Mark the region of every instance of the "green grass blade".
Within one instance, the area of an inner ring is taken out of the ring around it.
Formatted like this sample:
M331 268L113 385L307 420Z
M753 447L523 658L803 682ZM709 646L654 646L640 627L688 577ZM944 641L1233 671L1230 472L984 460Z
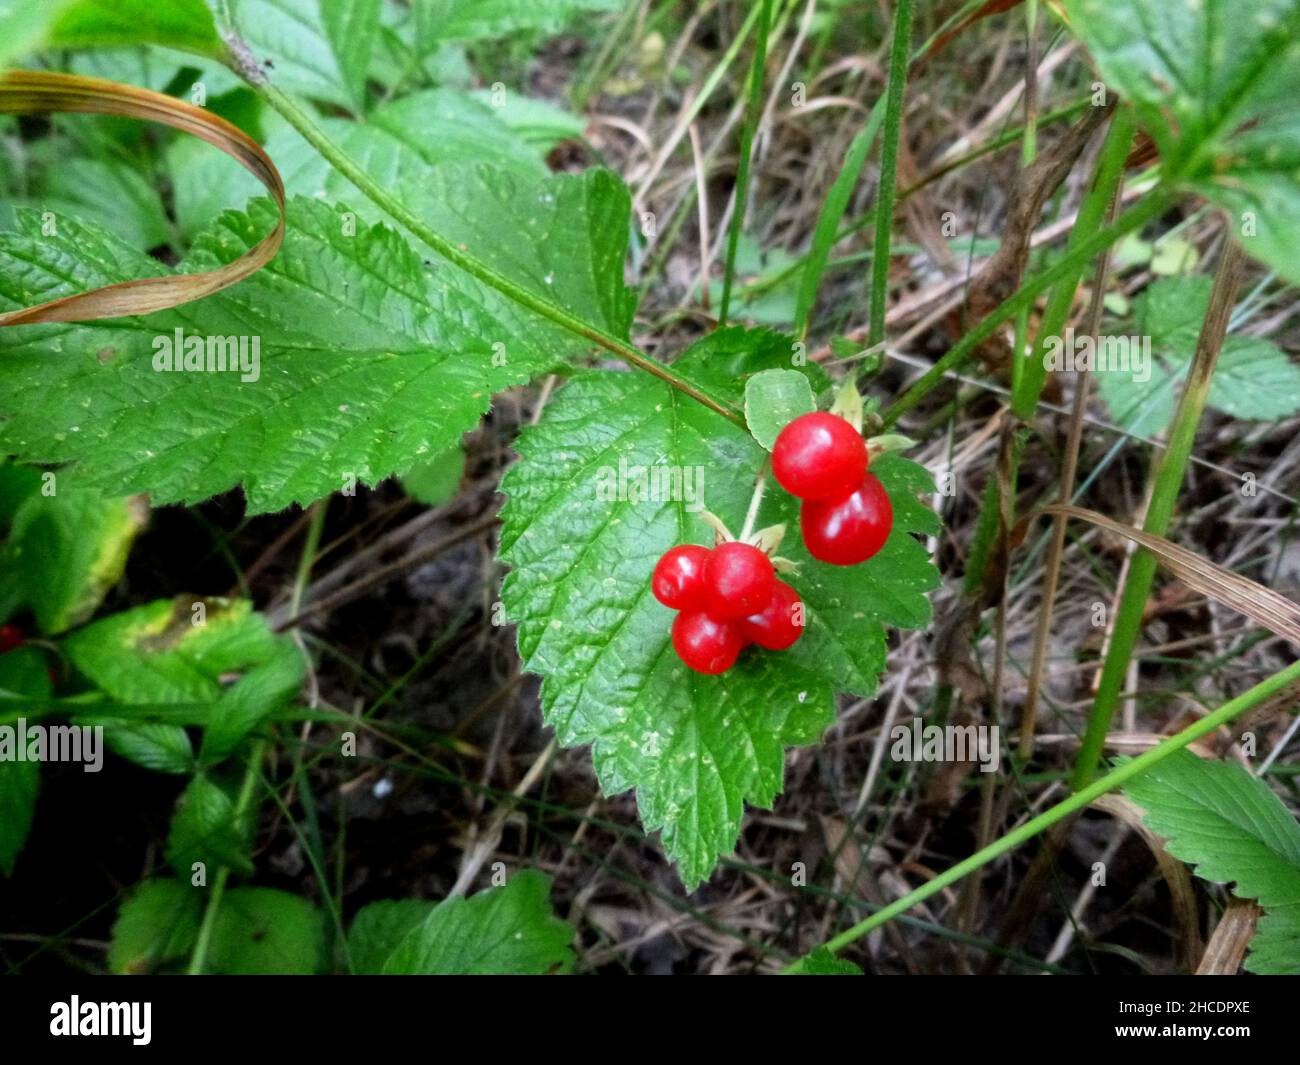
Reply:
M735 202L731 220L719 312L718 328L724 328L727 323L738 243L746 209L750 177L753 141L763 107L763 88L768 39L770 29L772 0L762 0L760 20L751 74L745 121L742 131L739 162L736 181Z
M876 229L872 269L868 346L875 346L884 340L890 244L896 195L897 157L908 65L908 52L912 14L912 0L899 0L895 13L889 80L886 101L881 159L880 185L877 200Z
M886 97L881 97L869 114L865 124L851 144L843 165L826 197L817 220L808 256L804 264L795 312L795 334L800 340L807 336L809 321L826 268L831 250L840 238L839 227L876 138L885 113Z

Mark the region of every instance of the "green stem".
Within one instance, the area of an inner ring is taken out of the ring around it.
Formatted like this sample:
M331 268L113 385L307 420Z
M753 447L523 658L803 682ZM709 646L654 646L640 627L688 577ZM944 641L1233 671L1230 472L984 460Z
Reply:
M873 258L868 341L868 347L874 347L885 340L885 316L890 259L889 252L897 190L896 185L897 159L909 55L908 51L912 16L912 0L898 0L894 18L890 68L882 143Z
M1143 527L1144 531L1163 537L1167 532L1208 394L1241 274L1242 252L1228 234L1186 385L1177 409L1167 448L1154 460L1151 497ZM1084 786L1094 775L1142 626L1143 615L1157 568L1156 556L1140 547L1132 556L1110 638L1094 705L1074 770L1074 787Z
M1115 111L1101 149L1094 180L1079 209L1067 245L1067 253L1078 247L1090 236L1101 230L1121 177L1135 127L1132 110L1122 106ZM1032 351L1013 395L1012 410L1019 419L1026 420L1033 416L1047 379L1047 371L1044 359L1048 340L1059 337L1072 309L1077 290L1087 264L1081 262L1079 267L1061 280L1048 297Z
M949 372L959 368L986 339L1024 307L1029 306L1045 291L1129 233L1140 228L1163 213L1174 202L1174 193L1158 187L1137 203L1110 225L1098 230L1094 235L1066 254L1051 267L1028 282L985 317L913 384L884 414L885 427L894 424L900 416L918 404Z
M823 202L815 227L810 249L806 256L792 264L789 271L802 269L795 314L795 336L801 340L806 338L817 295L833 246L852 230L838 233L839 227L870 152L883 119L886 99L882 96L872 108L863 127L855 136L846 155L844 164Z
M752 68L746 118L742 130L739 163L736 181L735 200L729 233L717 328L725 328L727 320L738 244L747 202L753 142L763 107L762 95L771 18L771 0L761 0L761 13Z
M201 924L188 971L188 975L199 975L203 973L214 927L230 874L229 866L221 866L217 871ZM262 762L268 745L266 740L257 739L251 746L246 770L234 808L234 820L237 825L242 824L247 816L252 802L253 792L260 774Z
M1300 678L1300 661L1262 682L1174 736L1129 761L932 879L923 886L885 907L827 942L825 946L833 952L838 951L1000 856L1014 849L1072 814L1085 808L1099 797L1119 787L1179 750L1224 725ZM797 962L785 971L796 969Z
M291 98L269 83L253 81L253 85L276 110L337 170L373 202L439 254L475 278L522 306L608 351L632 366L652 374L740 426L746 425L742 413L709 395L659 362L570 312L527 290L436 232L376 182L323 133L312 117ZM245 73L236 66L236 73Z

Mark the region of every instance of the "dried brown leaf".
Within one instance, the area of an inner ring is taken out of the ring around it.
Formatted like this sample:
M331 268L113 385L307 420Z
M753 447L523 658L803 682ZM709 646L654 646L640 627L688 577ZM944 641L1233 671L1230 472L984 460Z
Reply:
M50 322L82 321L137 315L163 310L199 299L239 282L271 261L283 240L285 192L282 179L272 160L254 140L230 123L211 112L158 92L97 78L42 71L12 71L0 76L0 113L19 114L52 113L92 113L128 117L164 124L201 138L234 158L264 184L280 207L280 217L274 230L241 257L216 269L195 274L169 275L122 282L0 315L0 326Z

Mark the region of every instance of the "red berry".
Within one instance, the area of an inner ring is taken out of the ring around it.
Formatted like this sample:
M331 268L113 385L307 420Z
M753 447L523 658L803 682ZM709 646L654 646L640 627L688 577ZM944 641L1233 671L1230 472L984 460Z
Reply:
M856 490L843 498L827 501L805 501L801 509L801 526L804 544L814 558L837 565L852 565L866 561L878 552L887 540L893 525L892 506L883 486L873 474L867 473Z
M741 634L748 640L768 650L779 651L789 648L801 637L805 623L802 602L797 592L789 585L777 578L769 604L761 611L741 621Z
M773 567L767 555L756 547L739 541L729 541L718 545L709 556L704 568L705 585L707 590L707 608L717 617L727 619L741 619L761 611L767 604L772 594L775 578Z
M0 654L7 653L23 643L26 635L20 627L10 624L0 625Z
M772 453L772 466L776 480L792 495L806 500L839 499L859 485L868 466L868 454L865 440L844 418L825 412L812 412L798 417L785 426L776 439Z
M710 553L707 548L691 543L670 548L657 563L652 576L652 591L656 599L665 606L676 609L704 606L705 588L703 580L703 570Z
M681 661L691 669L704 674L720 674L731 668L745 644L739 625L704 612L684 611L677 615L672 626L672 639L674 648Z

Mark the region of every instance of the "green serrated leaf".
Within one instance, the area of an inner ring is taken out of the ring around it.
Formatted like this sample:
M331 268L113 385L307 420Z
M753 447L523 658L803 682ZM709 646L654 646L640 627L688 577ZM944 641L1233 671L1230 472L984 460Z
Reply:
M744 406L746 421L751 432L762 447L770 451L781 430L797 417L815 410L815 400L807 377L793 370L773 369L756 374L746 382L744 397Z
M561 364L586 349L581 341L477 283L449 264L423 260L397 233L381 225L365 226L344 209L298 198L290 203L288 234L276 260L241 284L196 303L151 316L80 324L18 327L0 331L0 448L38 462L75 464L60 476L114 495L148 490L154 503L199 501L242 482L252 512L281 509L360 482L373 483L453 445L487 411L493 393ZM533 185L529 194L553 201L538 208L532 224L515 228L510 220L533 208L517 200L496 223L463 222L447 234L513 271L519 283L543 290L570 309L613 332L626 332L634 304L621 274L628 213L627 189L615 178L603 173ZM23 233L0 236L0 305L10 308L157 272L158 264L93 227L62 223L57 236L40 236L39 218L22 213ZM246 213L229 212L198 242L182 268L206 269L232 260L253 246L274 225L274 207L260 200ZM167 370L164 354L215 338L244 343L240 370ZM516 187L501 176L484 179L481 214ZM449 194L441 209L452 212L476 193L473 185Z
M227 891L214 921L207 966L214 973L230 975L311 975L321 971L324 961L325 916L307 900L283 891L257 887L242 887Z
M152 178L147 178L135 167L113 159L67 158L66 146L49 146L40 194L16 202L53 214L56 220L71 217L101 225L132 245L146 249L168 244L171 233L163 204Z
M516 92L497 93L489 89L473 90L470 97L491 108L498 121L543 157L562 141L573 139L582 139L587 124L583 118L566 110L547 100L529 97Z
M1153 282L1134 302L1134 344L1149 336L1152 353L1149 376L1145 381L1128 372L1097 372L1098 389L1117 425L1148 437L1166 428L1171 421L1178 391L1188 372L1210 296L1211 280L1206 277L1169 277ZM1300 369L1270 341L1260 338L1231 335L1224 340L1209 393L1209 405L1234 417L1246 419L1283 418L1300 410Z
M401 474L400 478L403 488L411 498L428 506L438 506L455 497L464 473L466 457L463 449L458 446L428 460L417 464Z
M250 201L265 196L265 187L250 173L228 156L197 138L184 137L173 140L166 148L164 157L172 188L172 198L178 229L187 240L191 240L210 227L223 211L234 209L246 209ZM144 246L131 241L134 247Z
M824 946L816 949L812 953L801 959L796 968L792 971L792 975L834 976L839 975L863 975L862 969L853 963L838 958Z
M353 972L359 975L377 975L383 972L384 964L402 942L424 924L437 904L429 901L410 899L406 900L383 900L366 905L356 914L348 933L348 946Z
M40 784L40 762L6 758L0 760L0 848L0 873L10 877L30 831ZM38 699L48 698L52 689L43 655L36 648L20 647L0 656L0 691Z
M212 764L229 756L249 733L276 711L291 701L301 689L305 674L305 663L297 647L287 639L275 642L270 657L248 670L236 684L222 690L212 709L210 721L205 729L200 756L204 764Z
M165 3L147 0L0 0L0 63L45 46L65 48L108 47L141 44L163 45L210 56L221 55L222 47L212 15L202 0L169 0Z
M930 484L926 471L894 455L872 464L895 502L896 530L877 558L847 570L817 562L790 536L782 550L800 565L791 582L804 599L808 623L800 643L781 655L750 651L723 677L694 675L676 659L670 644L671 613L649 595L651 571L662 553L675 544L711 542L704 507L735 528L741 527L756 476L767 455L746 431L647 375L596 370L576 377L556 395L539 425L521 436L517 446L523 458L505 477L501 558L512 567L502 589L508 616L519 625L519 647L527 668L543 675L543 714L565 746L591 744L596 772L607 795L633 788L646 829L662 831L664 846L689 888L699 883L737 842L745 802L769 807L781 788L785 746L812 742L832 720L834 689L871 693L886 659L885 625L923 626L930 619L926 592L938 582L923 546L908 533L937 531L937 517L916 499ZM713 394L737 404L746 379L775 362L789 364L790 338L733 328L713 333L673 365ZM798 526L797 502L783 493L768 493L756 524Z
M193 946L198 936L205 894L201 889L191 888L173 879L152 879L139 884L120 908L112 929L108 958L109 971L115 974L140 974L153 972L166 963L185 957Z
M248 853L252 826L238 816L230 790L206 775L196 775L186 788L170 826L166 847L166 859L181 881L188 883L197 866L203 866L209 884L220 867L226 866L243 875L251 875L253 867Z
M405 183L418 188L437 168L484 164L522 180L541 181L549 174L534 149L501 122L493 109L467 94L444 88L415 93L373 109L364 122L325 118L318 123L338 148L384 188L397 189ZM271 137L265 147L280 169L288 192L316 198L356 198L355 187L291 127L284 126ZM392 222L376 206L364 201L360 211L366 219ZM453 182L462 184L468 179L463 171Z
M1217 883L1233 883L1236 896L1257 900L1266 913L1259 924L1245 967L1255 973L1300 975L1300 825L1265 782L1233 764L1201 760L1187 751L1178 751L1133 780L1126 789L1130 797L1144 809L1147 826L1165 838L1167 852L1192 865L1197 877Z
M9 65L10 60L21 57L41 47L45 42L57 17L75 2L75 0L47 0L43 3L34 3L30 0L0 0L0 65Z
M56 635L88 619L124 571L131 545L145 524L148 511L143 499L105 499L93 492L65 490L48 497L40 492L30 495L14 514L8 542L0 554L0 578L12 584L22 602L31 607L42 634Z
M104 691L123 702L212 702L222 693L221 674L242 670L272 659L278 643L261 615L253 613L248 601L181 597L174 600L160 600L104 618L72 634L63 645L74 666ZM194 607L201 603L202 613Z
M1300 410L1300 368L1272 342L1264 338L1244 337L1228 337L1223 344L1208 396L1209 405L1234 417L1247 420L1279 419L1288 417Z
M73 719L78 726L104 728L104 741L107 747L122 758L156 772L184 775L194 772L196 765L193 743L184 728L176 724L149 722L130 722L117 717L79 715Z
M531 869L513 874L504 886L484 891L470 898L452 898L439 903L418 926L405 936L384 963L381 972L391 975L540 975L571 970L573 963L573 928L553 915L549 901L550 879Z
M494 40L522 31L557 33L564 29L580 14L619 11L623 0L531 0L526 5L514 0L419 0L416 4L416 18L422 28L419 39L429 44L448 40L467 41Z
M229 0L229 10L234 25L258 62L265 63L267 76L280 88L346 107L360 114L364 107L366 74L379 34L380 0Z
M304 667L296 648L288 640L271 635L263 616L253 613L248 602L181 597L175 600L162 600L108 617L75 632L63 645L73 665L113 699L126 704L199 704L185 711L186 721L204 725L203 762L210 764L227 756L254 727L281 707L300 687ZM118 754L157 772L192 773L195 763L192 742L180 723L143 722L119 715L97 714L78 718L81 723L105 726L105 743ZM231 672L244 674L234 686L221 683Z
M1162 167L1178 181L1230 211L1233 231L1247 253L1268 263L1291 281L1300 280L1300 252L1293 237L1300 225L1300 118L1294 106L1300 87L1300 0L1200 0L1196 3L1170 3L1165 0L1065 0L1071 28L1083 39L1107 83L1133 103L1140 119L1159 147Z
M620 177L608 170L594 169L575 175L555 175L542 182L525 180L517 174L482 165L439 167L420 180L404 180L398 197L430 226L517 284L575 313L621 339L627 339L637 302L636 291L624 283L624 267L631 216L630 193ZM561 337L571 349L573 339Z

